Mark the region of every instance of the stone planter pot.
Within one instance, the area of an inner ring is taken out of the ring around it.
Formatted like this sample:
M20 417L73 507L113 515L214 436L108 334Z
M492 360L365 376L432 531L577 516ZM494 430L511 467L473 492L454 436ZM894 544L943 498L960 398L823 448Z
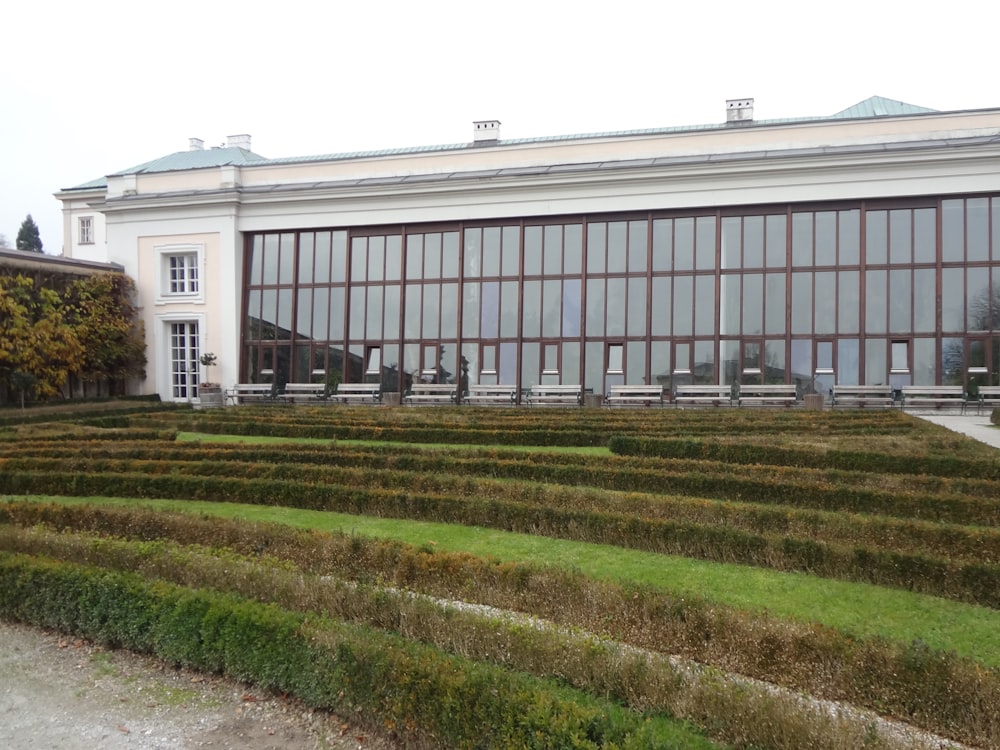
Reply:
M198 408L204 409L207 408L220 408L224 406L224 396L222 386L200 386L199 391Z
M401 402L401 395L397 392L384 392L382 395L382 403L387 406L399 406Z
M817 393L805 394L803 397L803 402L804 408L812 410L822 410L824 407L824 398L823 394Z

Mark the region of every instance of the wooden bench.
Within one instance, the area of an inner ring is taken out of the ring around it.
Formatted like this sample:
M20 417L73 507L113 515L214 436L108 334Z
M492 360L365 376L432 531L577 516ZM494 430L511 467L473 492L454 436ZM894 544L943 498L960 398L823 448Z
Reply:
M410 390L403 396L403 402L408 405L449 405L457 403L458 391L456 384L440 383L415 383L411 385Z
M237 384L226 391L225 398L232 403L238 405L257 403L270 403L274 401L276 389L275 384L265 383L258 384Z
M486 405L509 406L517 404L517 386L500 384L492 385L474 384L469 386L469 393L463 396L463 403L470 405Z
M529 389L526 398L527 406L558 406L563 405L582 406L583 400L583 389L581 385L534 385Z
M382 399L381 385L377 383L339 383L335 392L328 395L327 400L331 402L345 404L372 404L377 405L381 403Z
M895 402L892 385L833 385L832 407L842 407L864 407L868 406L883 407L892 407Z
M288 403L308 403L325 402L327 399L327 388L325 384L299 383L287 383L282 393L278 394L277 398L281 401Z
M605 397L605 406L648 406L657 405L662 407L665 403L662 386L638 385L612 385Z
M792 384L749 384L739 386L738 406L766 406L770 405L781 406L793 406L797 400L796 386Z
M675 406L687 405L704 406L733 406L733 388L729 385L703 384L689 384L687 385L678 385L674 392L673 399Z
M962 386L916 386L911 385L902 387L902 408L909 408L932 407L936 409L947 407L959 407L964 414L967 402L967 396Z
M1000 406L1000 386L979 386L977 405L977 414L982 414L983 410L989 408L994 408Z

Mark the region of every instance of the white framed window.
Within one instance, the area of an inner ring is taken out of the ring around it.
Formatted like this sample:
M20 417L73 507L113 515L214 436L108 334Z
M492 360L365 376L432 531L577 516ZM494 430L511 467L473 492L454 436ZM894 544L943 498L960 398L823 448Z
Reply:
M203 247L198 245L172 245L155 247L158 258L157 266L159 277L158 290L160 303L176 301L204 301L203 280L204 256Z
M79 244L94 244L94 234L93 217L89 216L85 217L80 217L78 227L79 228L78 237Z
M184 254L172 255L167 257L169 279L167 290L169 294L198 294L199 288L198 257L193 252Z

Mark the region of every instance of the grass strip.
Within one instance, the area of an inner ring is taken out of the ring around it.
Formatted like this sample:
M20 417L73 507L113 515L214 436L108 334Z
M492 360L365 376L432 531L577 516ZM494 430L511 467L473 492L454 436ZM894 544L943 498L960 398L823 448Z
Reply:
M702 561L593 544L448 524L408 521L278 507L199 501L134 498L38 496L0 496L9 501L49 502L68 505L102 505L125 508L137 507L259 523L278 523L295 528L393 540L420 547L476 555L511 563L526 562L577 570L594 579L648 586L684 597L706 598L734 608L803 623L815 623L860 637L878 637L901 643L922 643L935 650L954 653L1000 668L1000 611L884 587L830 580L799 573L783 573L744 566Z

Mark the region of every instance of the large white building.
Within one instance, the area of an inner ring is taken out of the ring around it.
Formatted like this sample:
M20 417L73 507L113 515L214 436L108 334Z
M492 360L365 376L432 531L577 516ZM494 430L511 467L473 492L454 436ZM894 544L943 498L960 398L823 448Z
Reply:
M217 353L223 383L381 380L386 391L402 391L413 378L491 383L577 382L599 394L611 383L794 382L805 392L838 383L996 384L1000 370L1000 109L938 112L875 96L835 115L756 122L751 99L729 101L720 124L504 141L497 121L474 122L469 143L297 158L265 158L251 152L249 136L232 136L225 147L207 149L195 138L186 150L56 193L64 206L64 248L73 258L118 263L137 281L148 341L149 378L143 389L174 401L197 397L200 351Z

